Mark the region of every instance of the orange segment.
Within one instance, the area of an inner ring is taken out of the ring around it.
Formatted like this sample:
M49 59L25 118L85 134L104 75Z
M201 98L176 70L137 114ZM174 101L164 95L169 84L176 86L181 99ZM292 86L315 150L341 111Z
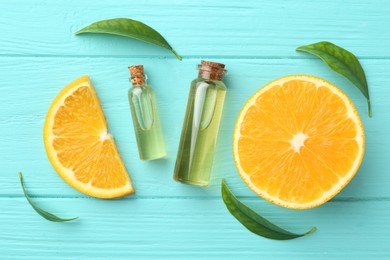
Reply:
M108 133L108 127L100 104L93 86L88 76L83 76L68 85L57 95L50 108L46 118L44 129L44 141L47 154L50 161L57 172L66 182L76 189L88 195L100 198L114 198L124 196L134 192L131 182L125 167L117 149L112 135Z
M248 186L260 196L274 203L288 208L303 209L321 205L333 197L350 181L357 171L361 163L364 153L364 132L360 118L354 106L347 96L335 86L324 80L316 77L304 75L292 75L271 82L255 93L245 104L238 117L234 131L233 144L233 152L236 166L240 175Z

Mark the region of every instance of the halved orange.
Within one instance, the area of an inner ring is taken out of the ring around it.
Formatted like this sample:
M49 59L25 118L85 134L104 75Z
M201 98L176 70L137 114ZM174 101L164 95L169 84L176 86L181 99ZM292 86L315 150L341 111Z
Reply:
M353 177L361 164L364 153L364 132L361 120L354 106L350 100L342 91L332 84L320 78L306 75L291 75L270 82L254 94L245 104L240 113L236 122L233 139L233 152L236 166L240 175L247 185L257 194L267 200L281 206L296 209L304 209L319 206L335 196Z
M88 76L82 76L65 87L57 96L52 103L47 114L44 129L44 142L47 154L50 161L57 172L66 182L79 191L88 195L99 198L115 198L128 195L134 192L129 176L115 144L113 136L108 131L108 127L99 101L94 88Z

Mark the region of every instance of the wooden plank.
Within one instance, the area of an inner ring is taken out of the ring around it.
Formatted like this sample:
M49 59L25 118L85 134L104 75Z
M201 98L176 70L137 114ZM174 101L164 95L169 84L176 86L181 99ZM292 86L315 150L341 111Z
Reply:
M283 259L390 259L389 241L390 181L387 162L390 149L390 107L387 102L390 98L388 70L390 64L390 36L384 29L390 27L390 3L385 0L375 1L285 1L218 1L214 0L188 1L172 0L168 2L159 0L119 1L69 0L65 2L16 0L2 0L0 6L0 79L0 184L0 259L268 259L276 260ZM242 105L253 92L272 79L292 73L306 73L321 76L336 84L350 96L362 117L366 132L366 155L357 176L335 199L318 208L302 211L288 210L269 203L254 195L241 180L236 172L231 152L231 138L236 117ZM135 184L136 195L109 201L90 198L74 190L59 178L47 160L42 141L42 129L46 112L52 100L61 88L83 74L91 75L119 149ZM211 185L206 188L193 187L174 182L172 176L189 84L196 75L195 66L202 57L226 63L229 72L226 81L229 88L216 155ZM144 63L151 83L155 86L169 156L164 161L139 162L127 98L128 80L127 65ZM316 58L295 51L295 47L321 40L328 40L345 47L360 57L368 77L373 106L373 119L368 119L365 99L352 85L331 71ZM310 236L290 241L275 241L262 238L250 233L229 214L220 197L220 180L226 178L230 188L247 204L275 223L294 232L304 232L315 225L319 230ZM181 63L168 51L151 45L120 37L101 35L74 36L73 32L94 21L116 17L129 17L143 21L161 32L184 59ZM80 220L70 223L54 223L46 221L34 212L23 196L17 174L18 169L23 171L27 190L40 206L62 217L80 216Z
M38 203L62 216L80 216L80 220L70 223L55 223L46 221L35 213L24 198L14 198L8 199L0 198L0 206L2 210L2 222L7 224L2 226L0 234L0 251L3 259L42 259L142 259L171 259L175 257L183 259L244 259L248 258L263 259L342 259L348 257L354 259L386 259L390 257L388 242L390 238L388 216L390 212L390 201L364 202L331 202L319 208L305 211L294 211L281 208L259 199L244 201L272 221L292 231L304 232L315 225L319 230L310 236L288 241L275 241L256 236L248 231L229 214L220 198L214 199L143 199L107 201L92 199L36 199Z
M375 2L347 0L341 1L312 1L298 0L291 4L287 1L214 1L204 0L195 2L175 0L166 3L158 0L126 1L81 1L73 0L62 3L48 1L4 0L1 7L0 26L2 36L0 55L60 55L105 56L109 55L130 56L158 56L174 59L173 55L168 51L142 43L118 37L93 35L77 37L73 35L75 31L93 22L104 19L120 17L127 17L140 20L160 31L177 51L185 57L191 56L260 57L303 57L294 51L296 47L322 40L332 41L353 51L360 57L390 57L390 36L382 30L390 26L390 7L385 0Z
M363 65L368 76L373 107L373 118L368 119L365 99L352 85L317 60L297 60L285 59L277 60L215 59L226 64L230 74L226 77L228 92L216 155L212 181L210 186L206 188L193 187L174 182L172 178L176 154L190 81L197 75L195 67L199 59L188 59L182 62L174 60L125 58L0 58L0 76L2 80L0 87L0 143L0 163L2 171L0 175L0 196L20 196L21 192L17 174L17 170L23 170L28 189L34 194L42 196L83 196L63 182L57 175L46 158L42 138L42 129L46 112L52 100L62 87L83 74L89 74L94 82L112 132L116 138L119 149L134 182L138 197L219 196L220 178L227 178L238 194L245 196L255 196L243 183L236 172L231 151L231 139L236 117L241 107L251 94L264 84L278 77L291 73L306 73L321 76L335 83L349 95L357 107L363 120L367 137L366 144L366 154L361 168L356 177L338 197L340 199L381 198L390 196L387 157L390 151L389 122L390 108L388 104L390 93L387 89L389 82L387 69L390 65L390 60L364 60ZM127 97L127 91L129 87L127 65L144 63L151 84L155 86L162 123L169 156L164 160L145 162L139 161Z

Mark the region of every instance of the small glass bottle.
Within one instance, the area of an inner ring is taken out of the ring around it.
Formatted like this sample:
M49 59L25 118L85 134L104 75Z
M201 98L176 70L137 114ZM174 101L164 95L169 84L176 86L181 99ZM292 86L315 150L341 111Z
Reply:
M151 160L161 158L166 156L166 152L159 119L156 100L154 92L151 86L146 83L147 78L144 73L144 69L142 65L137 65L135 66L129 66L130 74L131 76L130 81L133 85L131 89L129 89L128 96L131 109L134 128L138 147L140 160Z
M192 81L181 136L174 173L174 179L187 184L202 186L207 186L210 179L213 158L224 102L226 91L226 87L222 80L223 76L226 72L224 64L206 61L202 61L198 68L199 71L198 78Z

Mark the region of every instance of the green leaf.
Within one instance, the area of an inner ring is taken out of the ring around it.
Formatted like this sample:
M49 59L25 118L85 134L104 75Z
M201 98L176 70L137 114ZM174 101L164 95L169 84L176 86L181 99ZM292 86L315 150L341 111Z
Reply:
M303 234L298 234L290 232L279 227L275 225L255 212L237 199L233 193L229 189L224 180L222 180L222 197L225 204L230 213L242 224L249 230L254 233L261 236L271 239L280 240L287 240L296 238L304 236L313 233L317 228L313 228L309 231Z
M152 44L165 48L173 52L174 55L180 60L182 60L181 56L176 52L164 38L161 34L152 28L145 24L139 21L131 19L125 18L118 18L112 19L99 21L91 24L83 28L75 33L77 35L85 33L92 33L109 34L122 36L132 38Z
M27 200L34 210L40 215L44 218L50 221L57 222L62 222L71 221L77 219L78 219L78 217L72 218L61 218L44 210L37 206L36 206L27 193L24 186L22 173L21 172L17 173L19 174L20 181L22 188L24 194Z
M368 113L370 117L372 116L370 100L368 86L365 74L363 69L359 61L354 54L334 44L329 42L324 41L304 46L300 46L295 50L305 52L315 55L324 61L331 69L347 78L351 82L360 90L362 94L366 97L368 106Z

